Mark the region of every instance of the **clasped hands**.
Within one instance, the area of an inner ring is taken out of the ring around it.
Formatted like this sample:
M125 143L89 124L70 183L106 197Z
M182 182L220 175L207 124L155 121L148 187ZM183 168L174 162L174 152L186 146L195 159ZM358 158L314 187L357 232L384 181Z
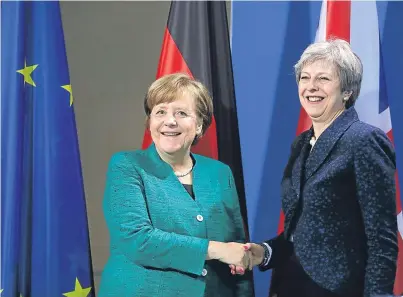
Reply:
M239 274L243 275L247 269L252 270L253 267L262 263L264 256L264 251L263 247L257 244L253 243L245 243L245 244L234 242L223 243L221 242L213 242L215 243L209 246L209 255L211 255L210 259L216 259L224 263L228 264L232 274Z

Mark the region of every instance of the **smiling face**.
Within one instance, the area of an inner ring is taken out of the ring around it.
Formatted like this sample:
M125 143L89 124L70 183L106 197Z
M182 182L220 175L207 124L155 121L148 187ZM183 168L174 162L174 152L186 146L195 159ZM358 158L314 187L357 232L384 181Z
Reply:
M177 155L182 156L190 152L190 148L197 134L202 133L202 126L197 116L195 104L195 99L189 94L180 92L177 99L168 103L165 102L155 105L151 111L149 126L152 139L159 153L166 154L173 156Z
M313 122L320 123L328 123L334 120L336 115L345 109L345 99L350 96L347 94L342 94L340 85L340 81L335 67L332 63L322 60L318 60L303 67L298 84L298 90L300 102L302 106Z

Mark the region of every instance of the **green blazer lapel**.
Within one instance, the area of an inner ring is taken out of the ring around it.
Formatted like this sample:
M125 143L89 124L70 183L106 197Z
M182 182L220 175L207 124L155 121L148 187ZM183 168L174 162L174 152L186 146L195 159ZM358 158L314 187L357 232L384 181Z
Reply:
M178 179L175 175L171 166L161 159L155 147L155 145L153 142L145 151L147 158L147 165L143 167L147 173L151 174L157 178L165 181L165 186L175 191L175 195L183 196L187 198L192 199L186 190ZM208 177L202 167L202 166L198 165L197 157L192 154L192 158L196 161L195 166L193 170L193 189L196 199L198 195L201 196L205 195L204 190L206 187L206 182L204 179Z
M141 165L147 173L167 182L166 186L170 187L172 189L177 189L177 194L183 196L190 197L186 190L175 175L171 166L161 159L155 147L155 144L151 144L145 151L145 161ZM196 154L190 154L195 162L193 172L192 170L193 178L193 190L197 201L210 200L213 195L214 197L217 181L213 181L209 173L209 167L205 163L203 157Z
M171 176L174 176L173 171L169 164L168 164L160 158L153 142L145 151L146 159L144 163L145 164L141 164L145 171L150 174L155 176L160 179L167 179Z
M192 155L195 161L195 165L193 171L193 190L197 201L201 201L207 199L211 196L214 191L213 182L209 173L209 168L203 164L203 159L196 155Z

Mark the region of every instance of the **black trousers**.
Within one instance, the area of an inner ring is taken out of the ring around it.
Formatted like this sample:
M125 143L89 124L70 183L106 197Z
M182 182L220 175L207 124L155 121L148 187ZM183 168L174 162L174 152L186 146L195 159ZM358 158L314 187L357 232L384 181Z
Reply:
M314 282L305 271L294 254L281 267L277 267L274 272L272 285L271 292L270 296L283 297L342 297L330 291L323 288Z

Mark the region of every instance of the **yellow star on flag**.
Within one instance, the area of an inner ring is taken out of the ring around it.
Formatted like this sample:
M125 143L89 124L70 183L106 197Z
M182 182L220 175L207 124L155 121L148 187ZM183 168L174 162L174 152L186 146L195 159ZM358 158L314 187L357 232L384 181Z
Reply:
M26 61L24 61L24 68L16 71L24 76L24 86L26 82L27 83L35 87L36 87L35 83L32 78L31 75L34 70L35 70L38 65L38 64L30 66L28 66L26 65Z
M70 292L64 293L63 294L64 296L69 297L87 297L91 290L91 287L86 288L82 288L82 287L79 281L78 282L78 278L76 278L75 286L75 290Z
M65 85L61 86L61 87L69 92L70 96L70 107L73 103L72 87L71 84L69 85Z

